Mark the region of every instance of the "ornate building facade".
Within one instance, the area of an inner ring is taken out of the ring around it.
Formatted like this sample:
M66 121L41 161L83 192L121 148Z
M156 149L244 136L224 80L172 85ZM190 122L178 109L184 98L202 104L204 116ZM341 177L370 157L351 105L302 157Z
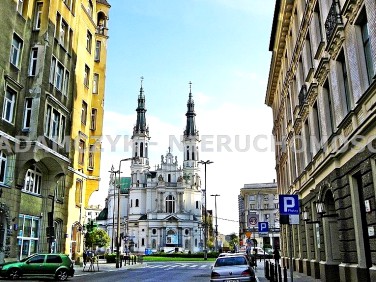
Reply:
M148 126L146 120L145 93L141 84L138 102L136 123L133 129L132 144L131 177L129 189L120 193L121 200L119 213L122 239L122 250L143 253L148 249L155 251L174 252L178 251L195 252L202 251L203 242L202 215L203 206L199 163L199 136L196 126L195 119L194 102L190 91L187 105L186 120L186 126L181 143L183 150L182 154L183 164L179 166L178 157L173 154L171 148L162 156L160 162L154 170L150 170L149 149L150 138ZM107 206L107 210L102 213L97 220L100 227L105 228L110 235L115 233L113 226L117 226L117 194L112 185L116 185L116 176L113 174L110 184Z
M265 103L273 109L276 166L279 194L299 194L301 215L299 224L294 224L290 235L286 225L282 225L281 238L282 253L286 264L289 250L293 251L295 269L325 281L376 281L376 238L375 233L376 157L375 153L376 91L375 73L376 65L376 2L368 0L303 1L283 0L276 3L269 49L272 53L270 70ZM293 244L288 243L291 236Z

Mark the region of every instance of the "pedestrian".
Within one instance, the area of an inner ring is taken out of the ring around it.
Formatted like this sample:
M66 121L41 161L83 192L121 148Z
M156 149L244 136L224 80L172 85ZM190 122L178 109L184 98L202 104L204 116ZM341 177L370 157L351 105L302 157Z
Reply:
M273 253L275 261L276 266L278 263L279 265L280 255L279 250L276 248Z

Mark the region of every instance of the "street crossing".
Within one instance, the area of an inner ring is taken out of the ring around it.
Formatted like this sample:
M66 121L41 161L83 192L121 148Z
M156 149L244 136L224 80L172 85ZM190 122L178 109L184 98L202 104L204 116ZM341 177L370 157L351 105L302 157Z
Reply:
M168 270L173 269L211 269L212 263L198 263L200 264L194 263L166 263L168 264L162 263L164 264L158 263L148 263L144 265L144 268L156 268Z

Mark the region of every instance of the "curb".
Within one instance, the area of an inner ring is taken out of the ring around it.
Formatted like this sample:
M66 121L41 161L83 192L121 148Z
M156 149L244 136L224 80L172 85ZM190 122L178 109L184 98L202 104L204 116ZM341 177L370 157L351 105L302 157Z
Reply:
M75 272L74 276L82 276L89 275L97 273L101 273L113 271L128 270L128 269L139 268L144 266L148 264L144 263L139 263L128 265L129 264L121 266L123 267L116 268L116 264L114 263L99 263L98 265L94 265L94 270L88 271L89 267L87 265L85 268L85 271L83 267L81 267L75 268Z

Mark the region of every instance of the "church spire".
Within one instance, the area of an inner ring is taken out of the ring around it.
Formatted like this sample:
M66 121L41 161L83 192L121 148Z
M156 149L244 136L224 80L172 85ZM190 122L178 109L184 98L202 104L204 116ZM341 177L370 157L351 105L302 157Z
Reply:
M133 134L147 133L148 131L148 129L146 123L146 118L145 114L147 110L146 111L145 104L145 97L143 87L143 81L144 77L142 75L141 79L141 83L140 92L138 98L138 106L136 110L137 112L137 119L136 124L134 127Z
M194 103L191 90L192 84L193 83L189 82L190 91L189 94L189 98L187 104L187 111L186 115L187 119L186 128L184 132L184 136L186 137L191 136L195 136L198 134L196 128L195 121L195 117L196 115L194 111Z

